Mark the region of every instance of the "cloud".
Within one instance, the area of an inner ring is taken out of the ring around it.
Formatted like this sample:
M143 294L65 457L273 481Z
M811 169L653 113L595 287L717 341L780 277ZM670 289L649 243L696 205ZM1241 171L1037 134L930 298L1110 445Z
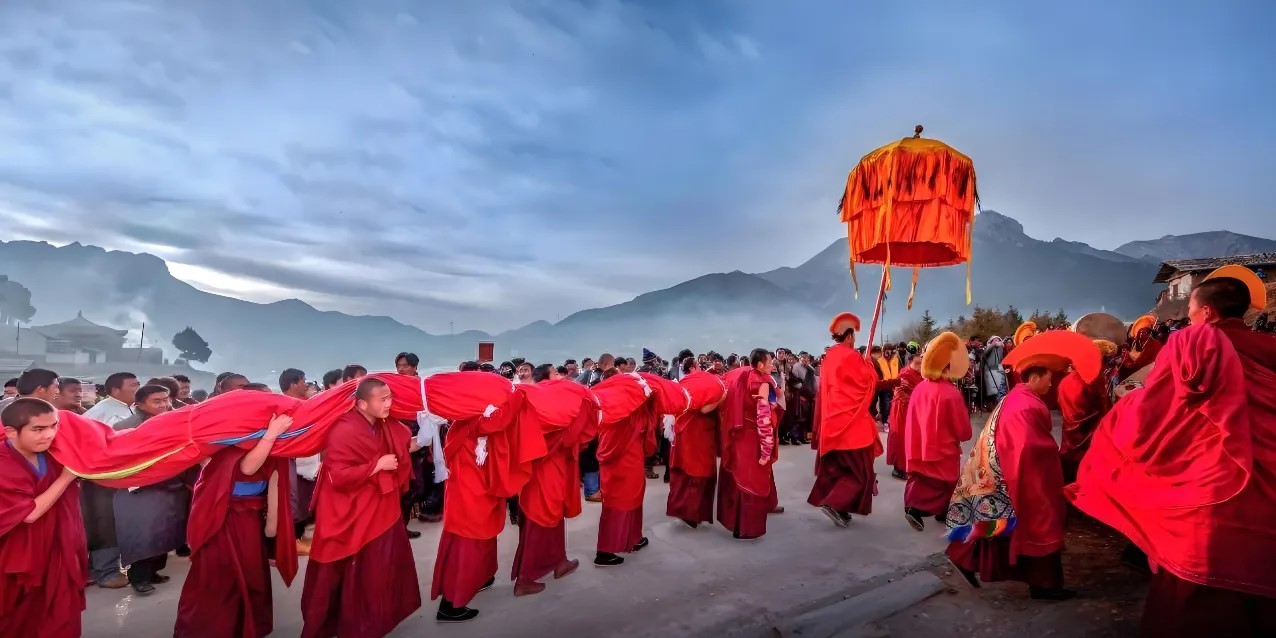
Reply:
M439 332L448 326L496 331L617 302L709 272L756 271L800 263L841 233L832 202L851 164L863 153L909 131L916 122L975 157L986 202L1021 219L1030 234L1085 240L1107 247L1128 239L1216 228L1260 234L1270 206L1262 186L1274 124L1260 110L1276 96L1260 17L1273 9L1167 9L1156 23L1119 5L1089 12L1062 7L974 8L931 3L854 8L841 3L631 2L321 3L250 4L232 11L214 4L84 0L53 3L9 2L0 7L0 223L11 236L154 252L207 289L265 300L296 296L324 309L383 314Z

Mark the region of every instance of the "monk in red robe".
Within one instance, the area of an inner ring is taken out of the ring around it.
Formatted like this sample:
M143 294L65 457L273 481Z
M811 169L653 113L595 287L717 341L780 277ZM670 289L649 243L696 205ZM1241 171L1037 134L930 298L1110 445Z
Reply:
M1062 556L1066 507L1057 445L1053 437L1050 413L1043 399L1053 378L1049 369L1035 367L1015 367L1021 380L994 411L968 459L948 515L950 545L946 555L972 585L978 587L980 582L1015 580L1027 583L1032 599L1062 600L1074 597L1076 593L1063 588ZM980 526L993 523L995 534L990 539Z
M597 435L599 408L592 395L582 386L569 379L551 379L552 366L545 364L533 370L534 385L524 388L525 400L520 419L533 419L536 428L544 433L546 455L533 462L531 476L519 495L519 506L522 512L519 523L519 542L512 569L515 597L542 592L546 586L538 580L551 573L558 580L572 573L579 567L579 560L568 560L566 551L565 518L575 518L581 511L579 455L584 446Z
M175 638L259 638L273 632L272 592L267 537L274 538L274 561L286 585L290 585L298 567L289 485L290 467L287 459L268 456L276 440L292 424L291 416L281 415L271 419L262 438L250 451L232 446L213 455L201 471L193 493L187 536L191 552L191 567L183 585L174 632Z
M784 391L776 386L771 374L773 358L766 349L755 349L749 356L750 367L733 370L724 377L727 394L719 411L722 463L719 481L718 520L740 540L758 539L766 533L766 517L777 510L778 502L772 467L778 456L775 433L776 415L771 399Z
M1154 321L1154 317L1151 321L1136 321L1133 327L1135 331L1135 338L1126 360L1122 363L1119 377L1123 379L1155 362L1163 346L1160 341L1153 337L1150 328L1146 326Z
M601 567L622 565L625 559L617 554L639 551L648 546L649 541L642 533L642 519L646 480L645 458L655 452L657 447L656 434L657 415L654 403L656 396L652 395L634 411L617 421L600 424L597 455L600 469L601 490L603 497L594 565ZM618 374L602 382L595 389L604 391L609 384L633 384L633 378Z
M508 402L484 416L455 420L450 426L443 450L449 477L445 482L443 525L433 577L431 599L440 599L436 621L451 623L465 622L476 618L480 611L467 606L475 596L494 585L497 568L497 537L505 526L506 500L521 493L533 473L532 463L546 454L544 433L540 427L523 427L518 416L523 408L523 393L510 393ZM530 419L525 419L527 425L534 425Z
M817 454L816 480L807 502L819 508L839 527L847 527L853 514L867 515L871 512L873 496L876 490L876 477L873 467L874 459L882 453L883 449L875 422L869 411L877 388L878 376L871 364L854 349L854 333L860 329L860 320L852 313L843 313L834 318L829 330L836 344L826 352L816 401L813 444Z
M904 495L905 518L917 531L924 531L924 517L934 516L940 523L945 522L949 503L961 473L961 444L972 437L969 413L963 396L951 379L963 379L969 367L969 353L956 333L945 332L933 339L927 347L921 365L922 380L910 398L905 437L907 480Z
M0 637L77 638L81 635L81 617L85 607L84 587L88 577L87 541L79 504L79 493L75 475L65 468L47 452L57 433L59 414L52 405L40 399L27 397L15 399L0 411L6 438L0 445Z
M914 355L899 375L899 383L894 389L886 448L886 463L892 467L892 477L902 480L906 479L904 444L909 401L916 386L922 381L921 368L922 356Z
M1194 289L1188 303L1192 327L1174 332L1142 388L1125 395L1099 427L1068 496L1080 509L1120 531L1146 553L1155 571L1145 607L1142 630L1147 636L1276 636L1276 533L1270 521L1276 520L1276 372L1276 337L1251 331L1242 321L1247 309L1265 304L1265 289L1254 274L1240 267L1223 267L1237 272L1235 277L1211 275Z
M1059 448L1064 475L1065 484L1075 481L1077 469L1089 446L1091 437L1104 416L1111 407L1108 388L1108 379L1103 375L1089 383L1076 371L1072 370L1059 382L1057 399L1062 421L1062 434Z
M392 399L390 388L383 381L369 376L357 385L355 409L343 415L331 428L323 464L314 493L315 528L302 596L303 638L376 638L387 634L422 604L411 547L401 517L400 498L410 482L410 431L398 421L388 420Z
M718 453L718 416L716 411L727 393L719 376L699 370L694 358L689 357L684 360L684 376L678 381L693 398L692 408L676 416L672 430L670 460L670 486L666 512L668 516L677 518L690 527L697 528L700 523L713 523L714 497L717 477L715 464Z

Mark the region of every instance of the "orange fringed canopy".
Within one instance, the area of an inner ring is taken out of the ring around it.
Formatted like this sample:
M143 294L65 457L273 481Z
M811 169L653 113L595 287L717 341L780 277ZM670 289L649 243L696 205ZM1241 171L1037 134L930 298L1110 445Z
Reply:
M943 142L919 137L923 128L919 125L914 136L884 146L868 154L850 171L839 209L843 222L847 224L851 271L858 294L858 283L855 273L855 262L884 265L884 289L890 288L889 269L892 265L914 268L908 304L911 308L919 268L967 264L967 304L971 301L970 274L971 243L974 212L978 202L975 173L972 160Z

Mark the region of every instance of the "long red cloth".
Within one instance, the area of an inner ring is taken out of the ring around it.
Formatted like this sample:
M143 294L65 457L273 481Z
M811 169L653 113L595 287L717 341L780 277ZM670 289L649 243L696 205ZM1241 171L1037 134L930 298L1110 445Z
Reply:
M881 453L881 444L876 423L869 411L877 390L878 377L872 365L848 345L838 345L829 349L824 358L815 407L813 445L819 456L837 451L859 449L875 445L875 456Z
M1188 582L1276 598L1276 535L1271 524L1276 516L1276 402L1276 338L1253 333L1235 320L1215 325L1193 326L1173 333L1141 390L1126 395L1102 422L1080 467L1077 483L1069 487L1069 496L1080 509L1120 531L1147 553L1152 562Z
M46 453L46 471L43 477L38 477L28 461L4 441L0 441L0 636L16 636L40 638L77 638L80 634L82 612L85 608L84 586L88 576L85 530L80 510L78 485L70 485L47 512L32 524L23 522L35 509L35 498L51 487L64 469L59 462Z
M333 426L314 493L315 529L310 555L311 562L333 562L353 555L392 526L401 522L400 497L412 475L408 449L409 430L398 421L380 420L374 424L357 411L346 414ZM395 454L398 458L398 470L372 472L378 461L385 454Z
M579 456L581 448L597 435L599 410L588 390L573 381L563 379L531 385L524 389L524 407L518 418L534 421L525 427L542 431L546 454L532 463L532 472L519 497L519 506L525 515L542 528L553 528L562 523L563 519L577 516L581 511Z
M646 399L620 420L602 423L599 430L597 456L600 468L600 482L605 506L615 510L626 511L642 507L646 483L644 459L655 452L656 446L655 434L657 415L651 400ZM632 379L624 376L615 376L596 386L596 394L601 398L614 387L628 387ZM605 421L610 415L605 404L603 409Z
M887 464L904 471L906 460L904 453L904 446L908 412L910 399L915 388L922 380L921 372L910 367L906 367L899 373L899 382L894 391L889 418L889 427L885 454Z
M909 473L919 473L940 481L956 483L960 476L962 451L961 444L973 437L968 408L961 393L952 382L941 380L923 380L915 389L910 400L905 435L905 464Z
M1043 398L1030 390L1026 385L1020 384L1008 393L1002 404L996 435L995 447L1010 499L1017 517L1016 527L1011 534L1010 560L1013 565L1019 556L1045 556L1063 549L1066 503L1063 494L1063 476L1057 445L1052 435L1052 423L1050 413Z

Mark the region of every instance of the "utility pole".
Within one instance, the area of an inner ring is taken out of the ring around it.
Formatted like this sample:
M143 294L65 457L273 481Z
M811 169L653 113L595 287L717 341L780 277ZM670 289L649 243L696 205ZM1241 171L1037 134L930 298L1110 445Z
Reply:
M139 339L138 353L137 360L139 363L141 359L144 340L145 330L145 322L143 322Z

